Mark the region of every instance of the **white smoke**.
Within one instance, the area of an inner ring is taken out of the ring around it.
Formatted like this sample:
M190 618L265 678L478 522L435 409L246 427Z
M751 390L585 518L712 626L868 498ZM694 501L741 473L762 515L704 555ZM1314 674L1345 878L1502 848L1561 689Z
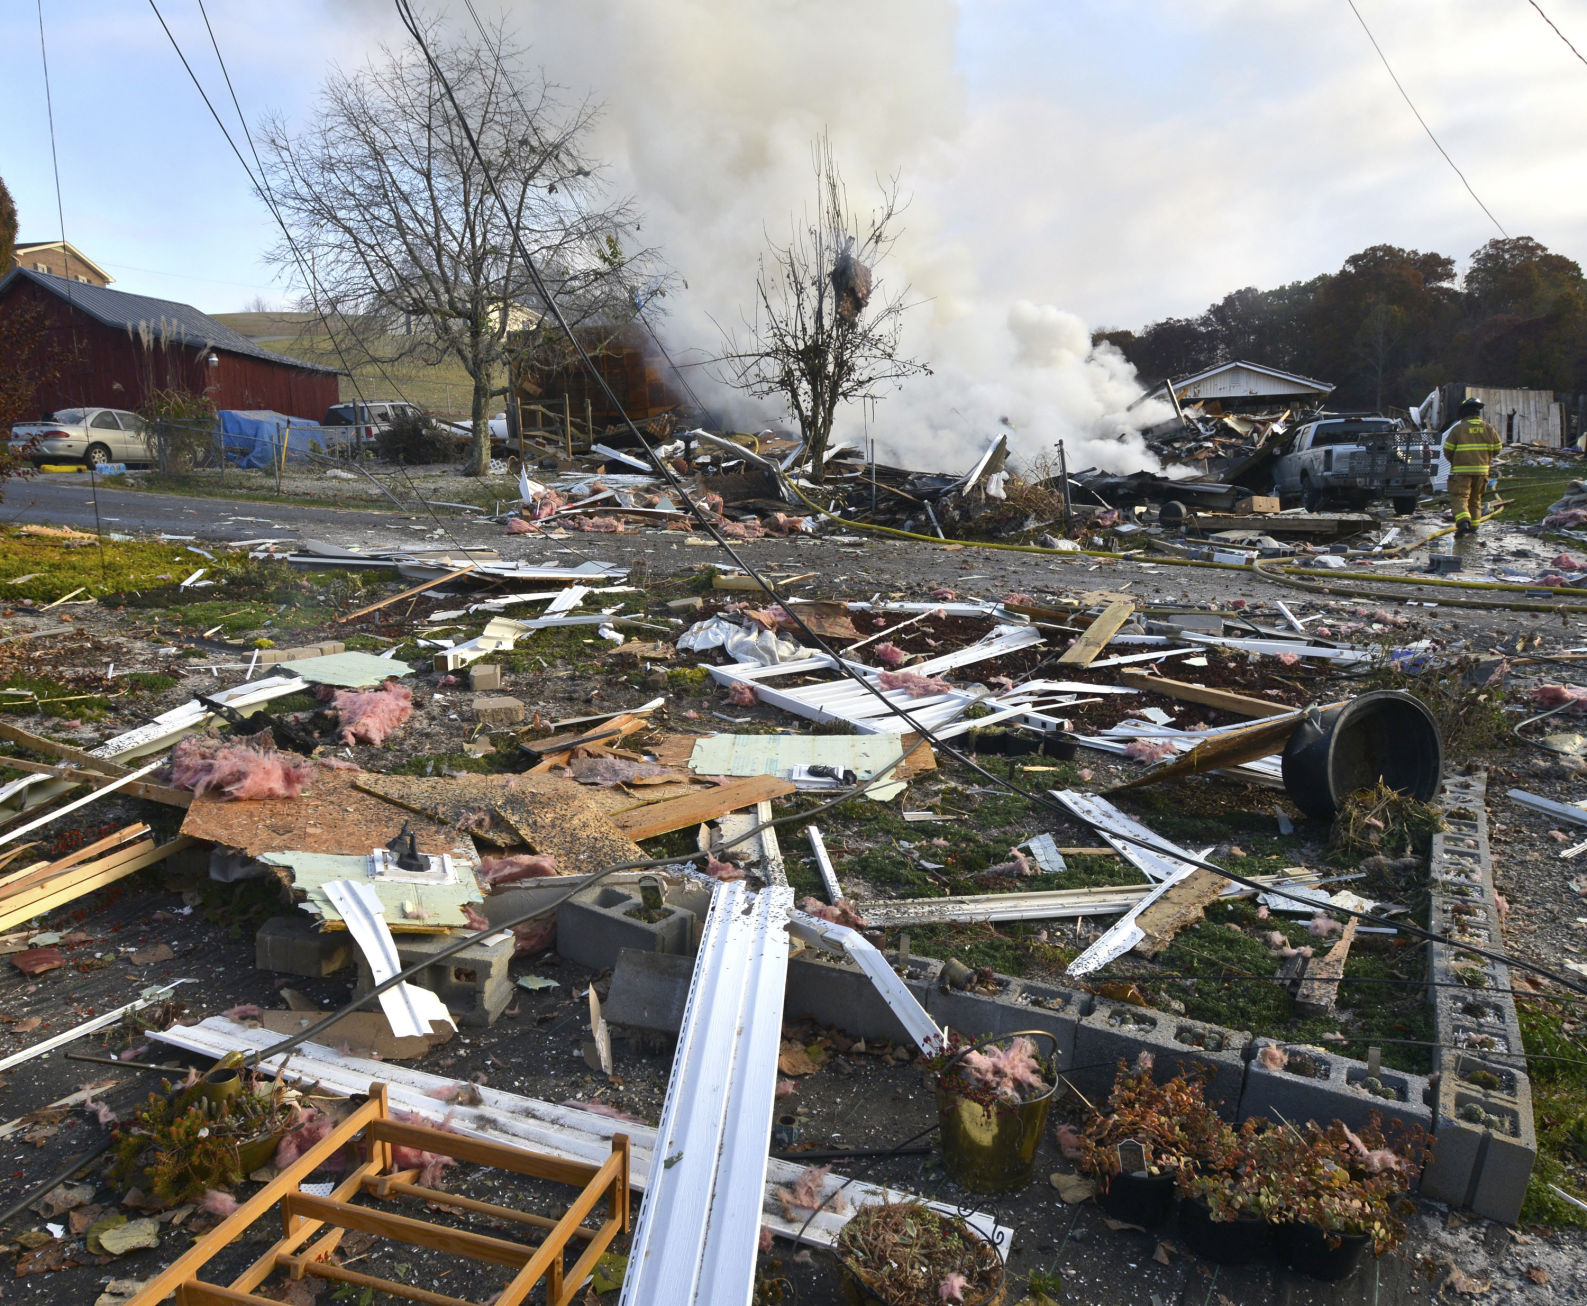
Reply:
M880 181L896 175L910 202L893 256L877 268L881 292L908 282L919 305L907 318L906 351L933 369L875 405L853 405L839 417L835 439L875 439L880 457L923 470L955 470L968 463L993 435L1012 428L1016 458L1038 458L1062 438L1071 469L1091 465L1118 472L1157 467L1136 432L1173 414L1164 403L1130 404L1142 394L1132 369L1115 349L1092 349L1086 324L1053 305L995 302L983 292L980 259L1018 260L1002 216L1018 194L987 196L974 229L945 231L933 198L955 186L972 110L954 60L958 6L947 0L515 0L507 8L512 28L531 43L530 59L573 96L591 95L606 106L591 153L611 163L610 184L633 193L646 219L639 239L657 248L687 286L667 299L660 330L697 391L710 403L725 399L702 360L721 350L722 328L737 328L752 307L757 258L814 204L811 141L826 129L855 209L869 210ZM763 424L784 419L774 400L751 405L731 391L734 417ZM471 21L460 7L449 16L467 29ZM1039 166L1040 141L1031 141L1033 166Z

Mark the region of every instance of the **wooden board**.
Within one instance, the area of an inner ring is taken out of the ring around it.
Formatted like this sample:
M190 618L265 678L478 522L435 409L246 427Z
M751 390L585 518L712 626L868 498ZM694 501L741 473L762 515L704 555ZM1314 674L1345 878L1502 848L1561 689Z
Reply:
M60 757L83 768L105 776L118 777L126 775L130 769L114 761L98 757L73 747L27 731L8 723L0 722L0 737L23 746L33 752Z
M1155 956L1168 946L1179 931L1202 919L1206 908L1220 896L1229 883L1225 876L1199 868L1171 886L1158 898L1139 913L1135 922L1145 936L1135 949L1148 956Z
M1324 956L1309 958L1295 996L1296 1009L1303 1015L1321 1016L1330 1014L1334 1009L1342 974L1358 925L1357 918L1352 917L1346 923L1339 939Z
M591 873L615 864L644 860L647 855L618 828L584 786L560 777L540 774L422 778L359 774L353 778L362 791L433 818L503 848L522 846L553 855L562 874Z
M1111 793L1157 783L1163 780L1228 768L1281 752L1303 718L1301 713L1295 711L1272 722L1262 721L1236 731L1212 735L1188 751L1168 762L1107 791Z
M1117 600L1109 603L1100 614L1057 660L1059 665L1088 666L1101 652L1112 638L1131 616L1134 610L1133 601Z
M457 831L356 788L353 782L361 773L317 768L306 793L295 799L228 801L209 796L195 798L181 826L183 834L237 849L254 858L266 852L292 851L363 856L388 843L400 832L405 821L411 820L421 853L449 854L466 841Z
M1289 705L1151 674L1137 669L1126 668L1119 671L1119 679L1132 688L1161 694L1167 697L1211 707L1244 717L1259 718L1277 715L1293 710Z
M85 864L43 885L36 892L17 895L0 908L0 931L7 930L36 916L72 901L161 860L189 845L191 840L180 837L165 844L157 846L135 845L136 851L129 855L119 852L107 858Z
M638 841L719 818L726 814L796 792L791 781L772 776L758 776L697 790L679 797L646 804L611 814L612 823L629 838Z
M49 776L70 781L75 784L86 783L96 788L113 782L113 777L100 773L87 773L81 769L32 762L19 758L6 756L0 758L0 769L8 769ZM186 808L191 804L193 794L187 790L141 781L133 781L119 786L118 792L171 806Z

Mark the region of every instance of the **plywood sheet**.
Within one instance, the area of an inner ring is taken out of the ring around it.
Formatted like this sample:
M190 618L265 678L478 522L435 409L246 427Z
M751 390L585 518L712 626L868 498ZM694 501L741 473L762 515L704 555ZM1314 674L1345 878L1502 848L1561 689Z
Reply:
M426 815L504 848L522 845L556 857L559 870L565 874L589 873L614 864L643 860L647 854L618 830L585 787L567 779L541 774L494 776L475 775L439 778L358 774L354 781L364 791Z
M432 854L455 853L469 841L457 831L357 788L352 781L361 773L317 768L308 790L296 799L229 801L207 796L194 798L182 825L182 834L239 849L255 858L266 852L295 851L316 853L364 855L390 842L400 831L405 821L411 820L421 852Z

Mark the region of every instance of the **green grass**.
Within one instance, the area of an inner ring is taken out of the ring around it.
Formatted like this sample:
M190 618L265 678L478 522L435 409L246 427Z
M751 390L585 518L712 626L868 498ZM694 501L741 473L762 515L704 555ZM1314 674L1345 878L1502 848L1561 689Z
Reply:
M173 588L200 566L209 568L206 579L226 578L242 565L242 559L217 553L213 562L178 545L141 541L105 541L101 550L93 540L60 539L9 533L0 536L0 604L8 605L25 598L47 604L82 586L90 596L102 599L129 591L165 584ZM19 584L8 583L25 576L31 578Z
M1573 480L1587 477L1587 469L1575 467L1518 466L1513 477L1500 472L1498 496L1512 501L1504 511L1499 521L1520 525L1538 523L1547 513L1549 506L1560 498Z
M35 713L58 719L96 720L102 718L110 708L110 697L85 692L67 683L24 673L14 673L0 680L0 712Z
M1587 1041L1581 1036L1580 1007L1566 1008L1539 998L1522 998L1516 1002L1528 1062L1538 1154L1522 1209L1522 1222L1587 1228L1587 1212L1562 1199L1547 1186L1552 1183L1579 1198L1587 1201L1587 1064Z

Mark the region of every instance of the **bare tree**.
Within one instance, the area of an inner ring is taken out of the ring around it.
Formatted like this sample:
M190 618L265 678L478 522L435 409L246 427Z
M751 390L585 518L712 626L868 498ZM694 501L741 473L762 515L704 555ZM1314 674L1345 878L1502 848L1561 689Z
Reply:
M784 398L800 427L815 480L822 480L833 425L840 406L854 400L874 400L912 375L930 372L924 363L900 356L903 316L909 307L907 286L881 296L875 270L897 240L900 211L896 177L882 184L879 202L867 217L854 212L824 133L812 148L818 200L815 213L791 224L790 241L763 254L757 275L755 312L739 337L728 336L722 361L730 384L758 397Z
M432 363L455 358L472 380L473 473L484 474L489 460L488 416L493 399L507 393L510 355L555 329L513 238L520 239L571 323L627 323L651 255L625 252L622 236L633 226L629 201L602 199L595 166L581 148L597 109L588 102L565 104L541 74L514 80L508 71L522 56L498 23L476 39L448 39L432 20L425 28L426 43L474 132L484 164L477 159L435 72L416 43L380 50L359 72L333 72L323 87L314 121L297 135L279 117L264 123L262 144L268 188L312 273L306 304L333 325L351 364ZM270 256L303 281L297 257L284 239ZM510 213L504 214L486 179L486 168Z

